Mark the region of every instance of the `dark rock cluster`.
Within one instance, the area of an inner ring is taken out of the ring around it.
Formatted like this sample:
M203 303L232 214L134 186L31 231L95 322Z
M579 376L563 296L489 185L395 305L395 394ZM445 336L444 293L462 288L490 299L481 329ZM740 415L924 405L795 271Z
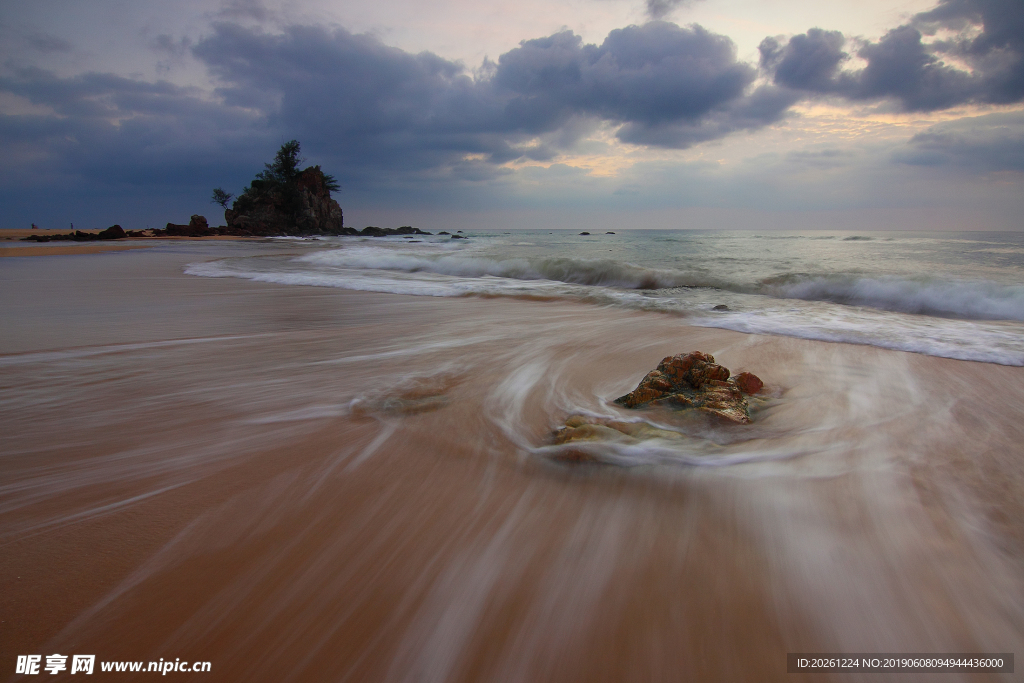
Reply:
M43 242L58 241L74 241L78 242L119 239L125 238L131 236L138 236L131 233L137 233L140 231L124 231L120 225L114 225L97 233L91 233L79 231L74 231L66 234L34 235L24 238L25 241Z

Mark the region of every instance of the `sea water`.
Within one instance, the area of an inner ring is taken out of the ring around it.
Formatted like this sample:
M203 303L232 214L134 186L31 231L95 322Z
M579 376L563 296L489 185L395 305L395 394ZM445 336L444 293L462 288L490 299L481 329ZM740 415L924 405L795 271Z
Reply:
M569 230L500 232L481 230L464 232L462 240L443 235L378 238L346 237L318 239L299 255L232 257L188 265L186 273L202 276L247 278L267 282L428 296L488 296L575 300L600 305L662 312L685 317L688 324L747 332L862 344L950 358L1024 366L1024 233L794 232L747 232L634 230L588 235Z

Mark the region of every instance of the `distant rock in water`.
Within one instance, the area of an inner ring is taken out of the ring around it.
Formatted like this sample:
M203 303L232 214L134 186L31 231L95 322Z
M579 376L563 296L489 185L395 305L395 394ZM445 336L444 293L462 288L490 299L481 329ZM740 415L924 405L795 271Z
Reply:
M437 234L440 235L450 235L450 233L446 231L441 231Z
M717 311L725 311L730 310L728 306L723 304L719 304L719 305L714 306L712 310Z
M585 232L580 232L579 235L584 236L589 236L591 233L584 231Z
M451 239L467 239L465 236L457 234L453 234L452 236L451 234Z
M609 231L604 234L612 235L616 234L616 233L612 231Z

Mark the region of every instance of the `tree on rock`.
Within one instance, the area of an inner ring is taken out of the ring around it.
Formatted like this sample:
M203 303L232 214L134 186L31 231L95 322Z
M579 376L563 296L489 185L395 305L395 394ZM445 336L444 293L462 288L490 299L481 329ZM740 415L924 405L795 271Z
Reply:
M300 143L296 140L292 140L283 144L275 156L274 162L265 164L266 169L257 176L258 180L275 181L284 184L294 181L299 172L298 166L305 160L299 157Z
M311 166L301 170L300 144L296 139L282 144L272 163L267 163L225 213L229 233L255 235L294 235L343 234L343 213L337 202L329 194L340 189L335 178L322 172L319 166Z
M226 210L228 204L234 196L232 193L229 193L218 187L213 190L212 198L211 202L218 204Z

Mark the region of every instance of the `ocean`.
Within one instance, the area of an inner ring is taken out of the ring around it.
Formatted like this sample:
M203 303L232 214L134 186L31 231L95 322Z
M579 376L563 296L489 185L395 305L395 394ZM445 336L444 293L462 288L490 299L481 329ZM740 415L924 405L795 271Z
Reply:
M188 266L189 275L242 277L267 282L428 296L474 296L572 300L599 305L660 312L685 318L687 324L747 332L861 344L950 358L1024 366L1024 233L847 233L825 232L782 233L634 230L582 236L575 231L519 231L514 232L468 231L463 241L444 236L404 238L323 238L300 256L228 258Z
M133 251L0 257L0 635L0 665L12 674L18 655L94 655L101 662L211 662L199 680L456 682L789 681L787 653L1015 653L1024 649L1024 364L1021 270L1024 240L1017 234L626 232L580 236L577 231L465 231L466 240L445 237L139 241ZM765 392L750 398L751 425L729 425L685 412L627 410L614 403L667 355L704 351L733 372L750 371L765 381ZM570 415L648 424L653 438L618 437L575 444L592 462L567 462L553 435ZM800 674L812 680L861 680L861 673ZM929 681L975 680L976 673L929 674ZM904 680L901 674L875 673L872 681Z

